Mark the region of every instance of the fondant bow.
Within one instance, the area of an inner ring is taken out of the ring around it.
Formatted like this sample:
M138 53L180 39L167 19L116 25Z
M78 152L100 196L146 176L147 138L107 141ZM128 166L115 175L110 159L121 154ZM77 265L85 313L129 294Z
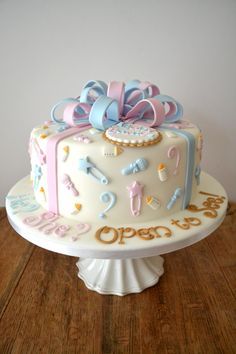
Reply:
M83 88L80 96L76 98L69 98L61 100L52 108L51 115L51 119L57 123L62 124L65 128L70 127L93 127L100 130L104 130L113 125L123 122L142 124L151 127L155 127L159 126L163 123L173 123L179 121L183 114L183 109L181 105L171 97L165 95L161 95L158 87L148 82L141 82L138 80L134 80L127 83L112 81L108 85L102 81L89 81ZM64 104L65 106L62 119L57 118L55 114L57 109Z

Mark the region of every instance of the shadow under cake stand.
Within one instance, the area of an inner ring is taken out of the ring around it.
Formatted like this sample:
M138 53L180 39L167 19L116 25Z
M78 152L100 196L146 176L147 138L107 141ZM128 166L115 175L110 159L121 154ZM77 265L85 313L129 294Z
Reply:
M48 221L42 220L41 216L47 211L36 202L29 175L22 179L11 189L6 199L6 206L9 222L19 235L36 245L51 251L80 258L76 264L79 270L78 276L82 279L88 288L103 294L110 294L122 296L131 293L137 293L157 283L160 277L164 272L162 254L169 253L196 243L209 235L223 222L227 207L227 197L224 189L219 182L209 175L202 172L197 196L194 200L195 211L185 209L167 218L162 218L147 224L123 225L122 227L132 227L136 230L160 226L160 236L150 239L137 236L120 238L121 236L108 235L110 243L103 243L102 240L107 241L107 235L100 234L100 241L95 237L96 231L102 226L90 225L89 232L83 233L83 225L71 219L60 217L55 221L61 225L69 225L70 229L63 236L56 233L46 225ZM170 237L165 231L165 227L172 231ZM112 225L116 231L121 225Z

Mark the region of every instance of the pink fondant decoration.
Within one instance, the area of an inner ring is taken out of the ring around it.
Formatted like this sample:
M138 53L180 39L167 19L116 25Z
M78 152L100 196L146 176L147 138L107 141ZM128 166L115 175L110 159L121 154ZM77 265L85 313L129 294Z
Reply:
M151 126L149 127L160 125L164 122L165 116L165 110L163 104L159 101L153 98L148 98L138 102L127 114L123 119L124 121L128 120L128 121L133 119L137 120L138 114L148 106L150 106L150 107L153 112L153 114L152 121L150 122L140 119L140 124L147 126ZM139 124L139 121L136 121L137 124Z
M23 222L24 223L29 226L33 226L31 227L37 226L41 223L42 219L42 218L41 214L40 216L29 216L24 219Z
M59 216L52 212L45 212L40 215L34 216L36 215L32 215L27 217L22 221L29 226L34 227L38 227L38 230L43 232L43 233L47 235L52 233L53 232L57 235L61 237L65 236L66 232L70 229L70 225L61 225L56 223L55 220L59 219ZM81 233L86 231L91 227L87 224L80 224L85 226Z
M66 174L64 174L62 180L62 182L69 191L71 191L74 196L78 196L79 194L78 190L75 187L72 181L71 182L71 178Z
M85 223L79 223L78 225L77 223L77 228L79 232L78 233L78 234L82 234L88 232L90 230L91 226L89 224Z
M57 147L59 142L64 139L72 135L77 134L87 129L87 127L77 128L79 127L74 127L54 135L48 138L47 146L46 151L47 149L47 172L48 194L48 210L54 212L55 214L59 214L58 201L58 190L57 167Z
M72 236L72 240L75 241L77 241L79 239L79 235L81 235L88 232L91 228L91 226L89 224L85 223L79 223L78 225L77 223L78 234L74 236Z
M129 192L130 202L130 208L133 216L137 216L140 215L142 201L143 189L144 186L140 183L136 181L132 182L127 188Z
M68 125L72 126L76 126L76 120L82 119L87 117L91 109L91 107L90 105L85 103L81 103L77 101L78 102L73 103L69 103L66 107L63 114L63 119ZM84 115L80 115L76 112L76 108L78 108L78 107L82 108L84 111ZM79 125L82 126L88 126L88 123L83 123L85 124Z
M78 134L74 136L74 140L80 142L87 144L92 142L91 141L91 140L88 136L80 134Z
M141 90L148 90L150 91L151 89L150 96L153 97L160 94L160 90L157 86L153 84L148 81L143 81L145 82L140 82L139 86Z
M37 154L37 155L40 165L44 165L46 162L46 156L45 154L40 147L36 139L32 139L32 143Z
M180 121L175 123L173 123L169 124L168 127L173 128L179 129L194 128L194 125L191 123L187 121L183 120ZM169 112L168 113L169 115Z
M124 90L125 84L122 82L111 81L108 85L107 96L112 98L113 99L117 100L119 109L119 113L122 114L124 103Z
M66 233L70 228L70 226L68 225L58 225L54 232L55 232L55 234L61 237L64 237Z
M45 224L44 224L38 228L39 231L43 231L45 235L46 234L47 235L52 233L58 225L54 222L49 222Z
M168 153L168 157L171 158L171 159L176 157L176 163L175 168L173 172L173 173L175 176L178 172L178 168L180 161L180 149L175 146L173 146L169 148Z
M59 217L58 215L50 211L46 211L48 212L44 212L41 216L43 220L47 220L54 221L58 219Z

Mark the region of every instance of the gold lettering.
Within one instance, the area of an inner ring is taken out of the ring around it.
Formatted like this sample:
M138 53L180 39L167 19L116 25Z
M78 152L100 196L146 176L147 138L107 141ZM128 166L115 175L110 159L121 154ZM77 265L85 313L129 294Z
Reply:
M131 238L135 236L136 234L136 230L132 228L128 227L126 228L118 228L118 230L120 233L120 239L118 243L121 244L125 244L125 241L124 243L123 238ZM132 234L125 235L125 233L130 233Z
M201 224L201 220L197 218L191 217L187 218L184 218L184 222L185 220L189 225L196 226L200 225Z
M156 237L159 238L157 237L162 237L162 236L159 232L159 230L162 231L164 231L163 236L167 237L173 236L172 235L172 233L170 229L164 226L156 226L154 229L154 230L156 233Z
M175 225L182 229L187 230L192 226L199 226L201 224L201 220L197 218L191 217L185 217L184 219L184 223L181 224L179 220L172 220L171 223L173 225Z
M96 232L95 236L97 240L103 243L107 244L111 244L116 242L118 238L118 232L115 228L106 226L102 226L104 227L99 228ZM108 234L112 231L113 231L113 235L112 239L106 240L105 241L102 237L102 234Z
M198 205L192 204L188 205L187 209L191 212L195 212L194 213L203 211L204 212L203 215L209 218L216 218L218 214L217 211L226 198L224 196L220 196L213 194L200 191L199 193L204 195L209 196L202 204L202 207L196 206Z
M183 223L181 224L179 220L171 220L171 224L174 225L175 225L182 229L187 230L191 227L190 226L188 222Z
M137 237L138 235L141 239L146 240L150 240L155 238L155 236L151 233L149 232L154 229L152 228L150 229L144 228L137 230Z

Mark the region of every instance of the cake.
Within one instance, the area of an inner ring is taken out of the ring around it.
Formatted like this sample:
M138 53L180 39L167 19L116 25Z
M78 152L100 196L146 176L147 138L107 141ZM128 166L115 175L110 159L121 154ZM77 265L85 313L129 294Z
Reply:
M202 135L201 130L187 119L183 119L183 108L174 98L160 94L159 88L151 83L134 80L126 84L112 81L107 85L101 81L91 81L85 85L79 97L65 99L57 103L52 109L51 118L33 129L30 138L29 149L31 164L31 179L36 200L48 212L82 223L95 224L98 230L105 225L119 227L124 224L133 227L162 219L187 208L195 198L201 175Z

